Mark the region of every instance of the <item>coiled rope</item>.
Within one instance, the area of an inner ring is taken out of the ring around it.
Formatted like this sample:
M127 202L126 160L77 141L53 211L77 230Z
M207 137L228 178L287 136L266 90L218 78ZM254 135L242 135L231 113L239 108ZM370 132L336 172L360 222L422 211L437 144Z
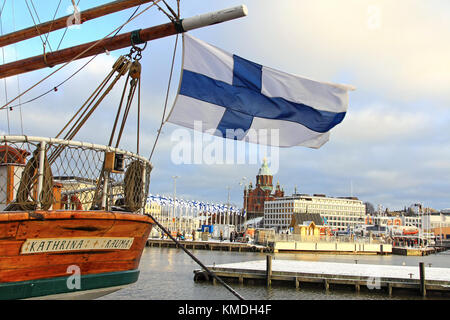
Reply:
M33 156L27 163L23 171L16 197L16 203L21 209L27 211L36 210L38 204L36 192L37 181L39 176L38 172L39 166L39 153L40 149L39 147L33 152ZM45 152L42 190L39 199L42 210L48 210L52 205L54 201L53 190L53 175L48 161L46 152Z
M142 162L138 160L131 162L125 174L124 179L124 195L125 205L131 212L135 212L139 210L143 207L144 201L144 197L146 197L146 193L144 189L144 183L148 185L148 181L144 182L144 174L144 170L147 170L145 176L147 177L151 176L149 174L152 169L152 166L147 166Z

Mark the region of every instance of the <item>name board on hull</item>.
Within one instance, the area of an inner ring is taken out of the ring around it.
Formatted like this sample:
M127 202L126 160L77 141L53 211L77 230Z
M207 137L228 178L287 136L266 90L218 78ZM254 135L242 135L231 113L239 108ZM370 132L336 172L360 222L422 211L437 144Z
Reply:
M60 238L38 239L27 239L22 246L21 250L21 254L45 253L48 252L67 252L74 251L97 250L127 250L131 248L134 238L118 237L111 238L99 237L97 238Z

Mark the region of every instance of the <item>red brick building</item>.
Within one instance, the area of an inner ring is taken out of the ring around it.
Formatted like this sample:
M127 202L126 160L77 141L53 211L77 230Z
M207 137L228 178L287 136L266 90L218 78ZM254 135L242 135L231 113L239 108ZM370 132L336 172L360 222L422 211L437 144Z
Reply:
M262 166L259 170L258 174L256 177L256 185L253 189L253 184L250 182L249 186L244 189L244 208L246 208L247 214L247 220L249 220L258 217L264 217L264 202L269 200L273 200L277 197L284 197L284 190L280 188L279 182L276 186L274 191L273 182L273 177L268 167L266 158L265 160L264 158Z

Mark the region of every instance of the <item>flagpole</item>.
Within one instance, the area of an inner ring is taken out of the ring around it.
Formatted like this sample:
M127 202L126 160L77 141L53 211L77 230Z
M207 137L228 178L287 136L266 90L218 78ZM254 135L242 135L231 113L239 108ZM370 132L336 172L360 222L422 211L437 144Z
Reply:
M173 176L174 182L173 199L173 216L171 221L173 226L172 231L176 228L176 195L176 179L180 178L177 176ZM175 218L175 221L173 221L174 220Z
M188 233L188 232L190 228L189 229L190 221L190 211L189 213L190 207L189 202L186 203L185 214L186 215L185 228L186 232Z
M441 248L442 246L442 235L443 237L442 232L442 212L440 212L440 238Z
M186 230L184 228L185 218L185 205L180 198L180 231L181 233Z
M165 200L164 205L167 217L167 228L170 229L170 211L171 211L169 207L168 208L167 203Z
M188 205L185 201L184 208L184 229L185 233L187 233L188 225Z
M227 204L227 213L226 211L227 219L226 224L229 224L230 207L230 191L231 187L229 186L227 186L228 193Z

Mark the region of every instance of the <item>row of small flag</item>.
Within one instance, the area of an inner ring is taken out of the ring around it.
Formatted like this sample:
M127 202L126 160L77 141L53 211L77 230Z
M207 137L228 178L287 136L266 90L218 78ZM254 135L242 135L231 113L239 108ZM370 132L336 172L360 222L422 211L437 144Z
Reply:
M210 214L223 213L237 214L245 216L245 211L233 206L228 207L228 205L224 204L216 204L212 203L193 200L175 199L175 205L180 208L194 209L200 212L205 212ZM174 202L173 198L159 195L159 194L154 195L150 194L147 199L147 203L156 203L162 206L173 206Z

